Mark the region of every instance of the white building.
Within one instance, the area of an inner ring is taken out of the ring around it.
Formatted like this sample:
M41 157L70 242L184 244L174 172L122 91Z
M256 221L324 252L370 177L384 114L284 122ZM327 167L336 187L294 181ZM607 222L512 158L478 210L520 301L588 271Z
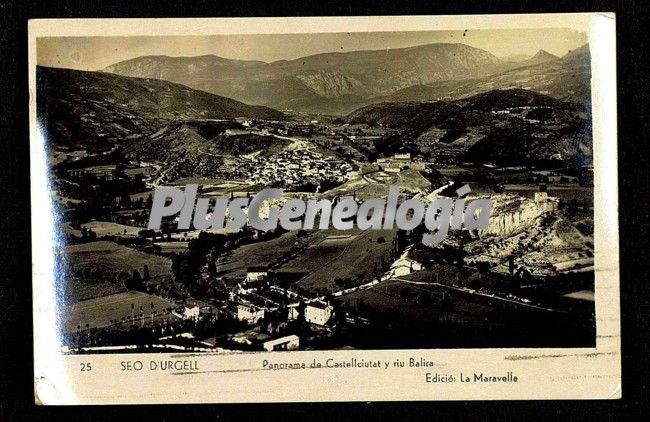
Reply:
M410 163L411 158L411 154L409 153L405 153L401 154L397 153L395 154L394 155L394 159L397 161L409 161Z
M538 204L543 203L548 201L548 196L547 192L535 192L534 196L534 200L536 204Z
M294 335L287 336L265 342L263 345L264 349L268 351L291 350L297 350L299 347L299 336Z
M200 308L197 304L193 306L185 306L184 308L183 315L183 319L193 319L195 320L199 318L200 312Z
M423 267L421 263L405 257L400 257L391 267L391 271L394 277L398 277L407 275L417 271L422 271Z
M265 310L252 305L239 304L237 307L237 318L242 321L245 321L249 323L256 323L265 316Z
M259 281L266 277L268 273L266 272L268 271L256 270L249 270L247 273L245 281L248 282L252 282Z
M329 320L332 316L333 312L333 307L326 303L318 301L314 301L307 304L305 311L305 321L311 323L319 325L325 325Z
M388 166L384 168L383 167L383 171L387 173L400 173L400 171L401 171L399 166L394 167L392 166L388 167Z
M238 283L238 288L237 292L240 294L244 295L249 294L256 292L259 288L259 283L248 282Z
M297 304L292 304L288 306L288 312L287 316L288 320L292 321L297 319L299 315L299 311L298 308L299 304L295 303Z

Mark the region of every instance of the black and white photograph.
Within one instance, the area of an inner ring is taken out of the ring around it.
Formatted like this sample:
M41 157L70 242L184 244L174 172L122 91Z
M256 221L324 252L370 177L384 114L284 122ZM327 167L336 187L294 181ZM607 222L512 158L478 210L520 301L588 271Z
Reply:
M37 39L37 118L46 146L51 196L59 235L57 295L59 329L64 353L140 352L555 347L595 347L596 331L594 297L594 219L590 49L585 32L543 28L400 32L128 37L53 37ZM340 230L323 221L329 217L321 209L307 226L308 214L298 217L293 231L284 224L260 231L247 222L234 228L229 211L217 222L213 199L243 200L244 208L262 189L273 188L283 192L259 210L266 217L289 201L363 201L388 199L390 186L398 187L397 205L412 198L426 206L441 197L456 201L452 219L463 219L461 199L490 198L493 202L488 225L475 230L453 226L435 246L421 241L425 225L405 228L384 224L383 209L374 208L381 225ZM174 187L186 192L195 184L194 194L185 204L191 214L197 197L211 200L201 216L197 205L191 227L179 227L179 213L163 216L157 229L148 228L157 187Z
M35 401L46 404L225 403L330 401L597 398L620 398L620 362L616 127L613 14L271 18L40 20L30 22L30 175L35 377Z

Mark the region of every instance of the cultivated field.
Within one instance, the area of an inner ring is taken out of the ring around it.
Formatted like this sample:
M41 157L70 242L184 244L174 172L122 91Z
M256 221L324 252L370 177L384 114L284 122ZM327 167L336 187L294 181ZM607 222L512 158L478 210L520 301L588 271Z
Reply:
M133 237L137 237L139 232L144 229L141 227L137 227L124 225L112 222L100 221L94 221L81 225L88 229L92 229L98 237L110 236Z
M76 268L105 268L104 272L117 273L124 271L131 273L137 269L143 276L144 265L147 265L151 279L163 281L170 276L171 262L169 259L149 254L121 245L108 241L97 241L82 244L66 246L66 250L72 265Z
M144 314L144 319L150 320L152 312L155 311L157 315L166 314L173 303L159 297L136 291L129 291L82 301L68 306L62 314L62 328L67 332L73 332L79 329L100 328L123 322L121 318L130 319L134 316L136 323L141 323L140 314Z
M62 297L69 303L73 303L90 299L109 295L126 291L126 287L121 283L115 281L99 280L88 280L78 277L69 277L65 280Z
M499 321L495 315L507 309L526 309L514 303L502 301L484 296L479 296L438 285L424 285L412 284L402 280L392 279L384 281L373 287L355 292L341 298L342 302L350 306L357 306L362 302L369 307L381 312L392 313L408 320L416 321L431 318L441 319L452 322L470 323L480 325L498 325ZM486 317L490 317L488 322Z
M252 244L244 245L234 250L232 253L220 260L218 267L219 274L227 278L239 281L246 275L247 268L258 266L266 266L273 262L292 249L298 240L297 232L293 231L282 234L277 238L262 242L257 242Z
M342 185L325 192L325 197L332 197L336 195L340 195L344 196L356 194L357 198L366 200L367 199L385 198L388 196L390 185L399 185L401 193L409 196L413 196L418 193L427 192L431 187L431 183L423 177L419 171L413 170L405 170L398 174L377 171L356 175L351 178Z
M335 284L335 279L360 278L368 281L377 276L376 272L380 270L383 264L390 264L389 260L395 232L388 230L373 230L361 231L357 230L341 231L330 230L324 233L326 237L312 239L309 248L302 254L282 267L280 271L310 273L298 282L297 287L318 294L324 294L341 289Z
M165 242L156 242L155 245L160 246L162 254L177 253L182 253L186 251L188 247L188 241L167 241Z
M129 168L125 170L126 175L132 177L136 175L141 175L144 177L148 177L156 171L155 167L151 166L145 166L143 167Z

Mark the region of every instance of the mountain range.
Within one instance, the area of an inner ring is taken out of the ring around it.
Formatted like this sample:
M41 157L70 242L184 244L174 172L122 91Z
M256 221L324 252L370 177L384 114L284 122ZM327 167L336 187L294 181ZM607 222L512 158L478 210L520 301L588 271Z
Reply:
M591 96L590 81L591 75L589 46L585 45L569 53L561 58L551 58L550 54L543 52L524 62L517 62L522 65L510 70L485 77L470 80L450 81L445 81L423 85L414 86L399 90L390 95L380 98L376 98L374 102L428 101L460 99L497 89L526 89L550 96L563 101L571 101L579 104L585 108L589 107Z
M592 145L589 114L573 102L566 102L533 91L516 89L494 90L452 101L378 103L361 108L345 117L345 123L352 125L365 124L390 128L389 134L375 141L375 149L386 155L399 152L409 152L413 154L449 156L477 162L491 162L508 165L554 160L574 159L582 151L591 151Z
M284 120L288 116L271 108L260 106L252 106L230 99L163 80L124 77L105 73L42 67L37 68L37 111L39 119L43 122L52 142L59 145L78 146L104 144L108 146L130 139L140 138L152 134L171 121L193 119L223 119L243 116L271 120Z
M265 155L285 149L288 143L285 138L242 131L241 123L225 119L236 117L291 121L291 117L268 107L247 105L237 101L163 80L119 76L105 73L37 67L37 113L52 144L59 147L107 151L119 145L126 152L146 161L156 161L170 165L177 176L196 174L209 175L221 168L228 158L255 152ZM332 119L339 125L357 125L382 126L388 130L371 148L359 146L362 155L385 156L405 151L431 158L449 156L481 162L486 160L506 164L575 157L579 150L591 151L591 139L588 110L573 102L560 100L531 90L512 88L494 89L453 100L374 103L360 108L343 118ZM439 83L439 88L460 92L467 82L448 81ZM539 64L504 72L491 80L513 73L517 75L536 69ZM547 66L557 66L559 61L569 61L570 57L543 64Z
M102 72L131 77L165 80L246 103L267 106L277 109L330 114L346 114L362 106L383 101L430 101L442 99L456 99L493 89L524 88L539 91L563 100L588 102L590 72L589 49L587 45L561 58L541 50L531 58L514 60L502 59L485 50L458 43L438 43L405 48L318 54L297 59L271 62L227 59L213 55L190 57L144 56L120 62L104 68Z
M204 170L207 175L224 160L218 157L285 148L282 139L271 136L229 136L226 131L233 128L224 119L239 117L267 120L292 120L292 116L277 109L346 115L331 120L351 124L381 125L391 130L372 149L380 155L405 149L417 154L447 154L479 161L488 160L505 163L573 157L581 149L591 150L589 118L590 86L590 60L588 44L560 58L542 50L532 57L503 60L486 51L460 44L432 44L402 49L319 54L295 60L271 62L232 60L214 56L184 57L149 56L118 63L99 72L37 67L37 112L52 143L70 148L96 146L106 150L118 144L129 152L151 161L180 162L184 156L192 161L184 167Z

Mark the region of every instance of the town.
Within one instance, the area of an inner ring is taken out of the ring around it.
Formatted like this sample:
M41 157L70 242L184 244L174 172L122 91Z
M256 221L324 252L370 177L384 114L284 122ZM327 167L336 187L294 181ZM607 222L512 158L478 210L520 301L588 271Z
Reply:
M319 229L328 229L331 223L336 230L348 230L356 227L362 230L371 229L376 230L397 228L403 230L411 230L423 223L428 230L435 230L436 234L426 234L422 240L431 246L443 240L449 229L481 230L486 228L490 222L491 200L486 198L471 200L467 205L465 200L454 201L447 198L437 198L427 205L415 198L403 202L398 206L399 186L390 186L387 200L377 199L364 202L350 198L342 199L334 203L326 199L320 201L293 199L284 203L281 207L267 206L264 213L260 212L267 201L279 201L283 193L282 189L265 189L257 193L251 198L238 198L230 202L225 198L217 198L210 213L210 198L195 198L199 185L187 185L184 191L174 187L158 187L154 194L150 218L146 229L160 230L163 217L174 217L177 229L189 230L192 219L194 229L221 228L242 228L245 224L259 231L276 230L279 224L284 230L314 229L317 217ZM464 194L472 191L466 184L455 192Z
M141 57L98 71L36 66L38 134L46 148L51 199L55 211L57 324L65 353L213 352L226 353L284 350L585 347L595 346L594 179L590 91L590 49L586 44L559 57L546 53L520 63L497 59L491 53L459 43L437 43L410 48L345 53L368 64L362 76L336 53L313 56L313 67L299 61L261 62L225 61L217 57ZM246 208L261 192L275 192L259 205L260 222ZM187 195L187 206L158 194ZM431 63L452 67L443 72L432 71ZM411 59L386 61L393 52Z
M182 178L169 182L164 163L140 160L118 148L96 153L59 149L53 153L56 182L53 197L62 211L69 261L62 264L68 276L64 287L69 299L61 329L66 333L64 349L71 353L186 350L197 351L295 350L384 347L396 341L409 347L448 347L515 346L519 344L590 344L593 327L593 228L589 185L580 186L581 176L569 169L496 166L477 163L436 163L409 152L362 160L364 148L341 136L349 127L312 121L296 125L305 134L321 133L318 142L294 134L289 126L276 135L278 122L250 121L265 136L279 136L284 146L278 151L265 150L219 160L225 169L206 177ZM279 206L293 200L387 199L393 182L402 189L398 202L414 198L424 204L458 195L456 191L468 182L474 190L465 200L489 198L495 202L488 224L483 228L455 232L435 247L420 244L425 228L368 230L355 226L350 230L257 230L246 219L240 228L177 229L178 216L162 217L160 229L146 228L156 186L182 187L185 182L200 183L199 193L208 198L249 199L267 186L285 189L273 204ZM330 135L329 150L318 143Z

